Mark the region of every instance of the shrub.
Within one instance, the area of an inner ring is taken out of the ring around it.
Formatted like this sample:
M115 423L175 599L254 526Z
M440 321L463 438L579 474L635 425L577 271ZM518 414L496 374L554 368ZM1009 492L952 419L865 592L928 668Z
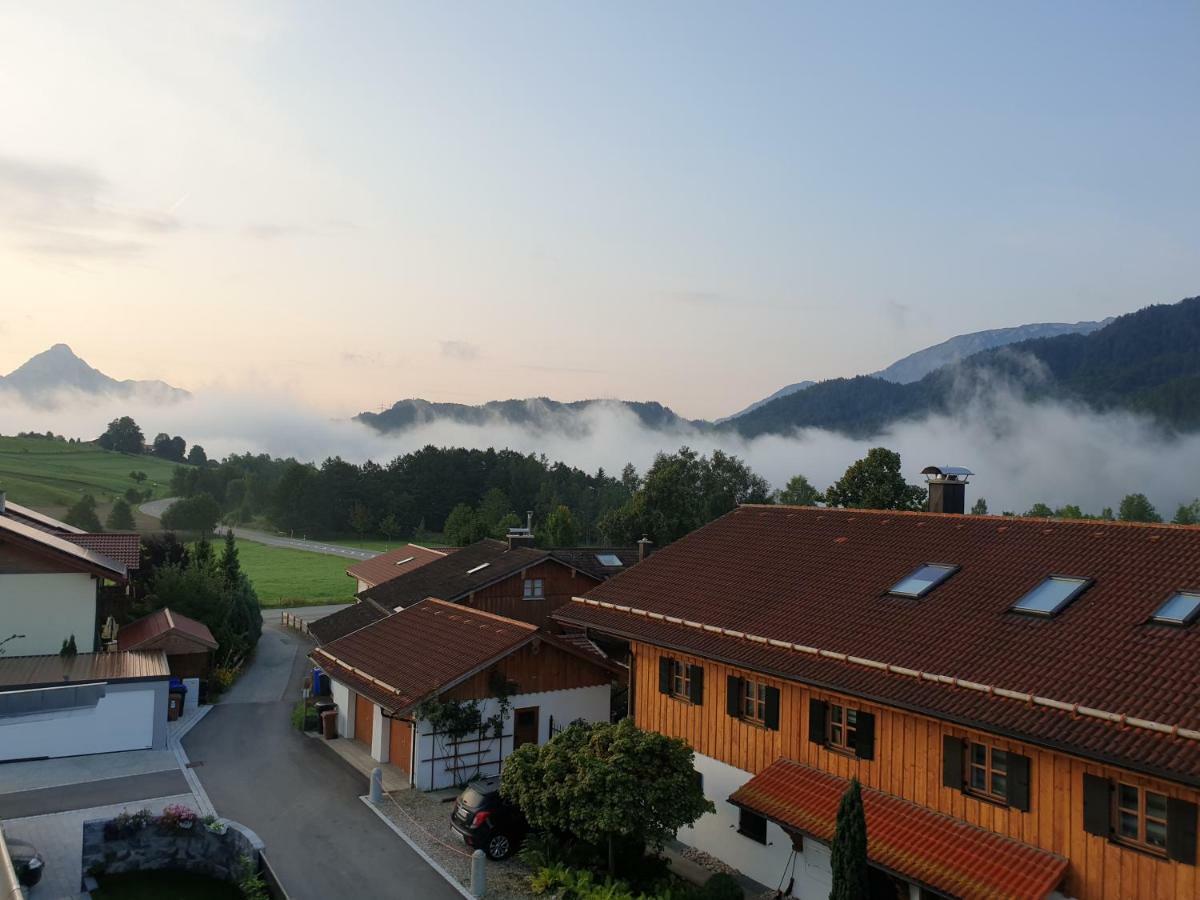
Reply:
M718 872L710 877L699 892L699 900L744 900L744 891L732 875L722 872Z
M162 814L158 820L160 827L167 832L176 832L190 830L199 818L197 812L183 805L175 804L165 807Z

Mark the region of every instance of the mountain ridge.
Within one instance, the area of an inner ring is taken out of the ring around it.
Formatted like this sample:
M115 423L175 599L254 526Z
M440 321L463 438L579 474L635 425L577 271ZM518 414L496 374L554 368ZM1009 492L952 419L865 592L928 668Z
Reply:
M48 407L52 407L62 393L67 391L96 396L138 399L155 403L168 403L186 399L192 396L188 391L174 387L160 380L117 380L91 366L81 358L65 343L56 343L47 350L37 354L5 376L0 376L0 394L7 391L17 394L24 402Z

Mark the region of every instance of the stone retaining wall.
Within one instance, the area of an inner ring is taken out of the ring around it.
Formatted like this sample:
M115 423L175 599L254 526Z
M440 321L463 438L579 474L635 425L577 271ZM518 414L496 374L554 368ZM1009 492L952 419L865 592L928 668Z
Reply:
M156 823L121 837L105 838L105 827L110 820L94 820L83 823L82 870L84 877L150 870L172 870L185 871L230 881L236 880L240 872L243 857L248 857L253 871L258 872L263 843L254 832L238 823L221 819L229 828L223 835L212 833L199 821L188 831L164 832Z

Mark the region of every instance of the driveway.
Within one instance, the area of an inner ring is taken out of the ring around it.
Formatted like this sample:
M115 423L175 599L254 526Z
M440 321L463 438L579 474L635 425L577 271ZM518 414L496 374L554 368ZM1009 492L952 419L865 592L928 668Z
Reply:
M381 554L377 551L348 547L300 538L290 537L236 526L234 533L239 538L270 546L307 551L357 560L366 560ZM143 514L159 520L165 511L177 498L163 498L142 504L139 509ZM218 526L215 530L215 534L222 535L227 529L223 526Z
M365 778L322 744L297 732L290 725L290 709L300 694L302 678L311 664L305 659L310 644L298 635L267 624L253 664L238 683L184 739L183 744L196 774L219 814L248 825L265 841L267 855L291 897L300 900L335 897L387 897L456 900L462 896L405 844L357 797L368 792Z

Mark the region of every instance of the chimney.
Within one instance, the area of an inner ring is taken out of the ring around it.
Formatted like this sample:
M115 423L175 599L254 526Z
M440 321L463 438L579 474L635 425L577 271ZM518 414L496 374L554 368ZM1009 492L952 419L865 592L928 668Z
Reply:
M642 538L637 542L638 548L638 558L639 562L644 561L650 552L653 542L649 540L648 536L644 534Z
M532 525L533 511L527 511L527 523L525 527L509 528L507 534L508 548L510 550L520 547L534 547L535 541Z
M965 488L973 472L963 467L951 466L929 466L921 471L925 475L929 493L928 508L930 512L943 513L964 514L966 510L965 503Z

